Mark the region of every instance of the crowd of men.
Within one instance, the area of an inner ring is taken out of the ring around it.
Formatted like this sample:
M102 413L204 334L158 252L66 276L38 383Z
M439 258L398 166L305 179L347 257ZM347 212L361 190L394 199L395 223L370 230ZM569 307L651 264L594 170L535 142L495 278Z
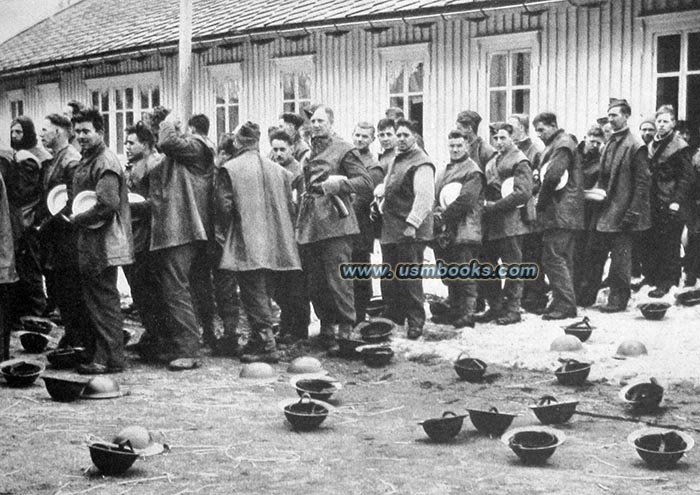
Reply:
M123 320L117 283L118 268L122 266L145 331L138 343L129 346L143 361L167 364L171 370L199 367L202 344L216 355L239 357L242 362L278 362L280 347L309 339L310 303L320 321L320 345L332 355L357 324L365 320L373 281L343 279L339 267L345 263L368 263L378 239L384 264L423 263L426 246L444 263L537 263L542 269L536 280L483 280L444 278L449 298L430 307L433 322L461 328L488 322L504 325L520 322L522 309L553 321L577 316L577 306L593 306L602 284L611 288L601 312L625 311L630 296L633 274L643 273L652 297L661 297L681 280L681 233L687 225L686 284L694 285L700 270L700 152L693 161L688 143L675 132L675 109L664 105L635 132L627 126L632 110L626 100L611 101L604 121L592 126L581 142L560 127L556 115L544 111L532 119L520 113L490 124L490 143L479 137L480 116L474 111L461 111L446 141L451 162L439 168L427 154L417 124L391 108L377 124L358 122L349 143L333 131L334 111L325 105L313 105L302 115L286 113L267 132L270 154L260 153L261 128L254 122L244 122L233 133L220 136L217 147L208 139L209 119L195 114L184 124L161 106L125 130L126 168L104 143L104 122L98 110L72 101L65 112L46 115L38 137L33 121L19 116L11 124L11 149L0 149L0 305L4 359L9 356L9 333L25 315L44 315L57 308L66 331L58 347L85 348L78 372L89 374L121 372L126 365ZM421 337L426 318L422 279L381 279L386 318L406 327L409 340ZM57 185L66 187L66 205L56 212ZM249 330L244 333L239 322L239 306L246 312ZM376 135L382 150L378 157L369 149ZM459 192L447 201L443 193L456 185ZM215 315L223 321L223 333L215 331ZM606 281L602 278L607 259L611 260ZM277 328L273 302L281 309Z

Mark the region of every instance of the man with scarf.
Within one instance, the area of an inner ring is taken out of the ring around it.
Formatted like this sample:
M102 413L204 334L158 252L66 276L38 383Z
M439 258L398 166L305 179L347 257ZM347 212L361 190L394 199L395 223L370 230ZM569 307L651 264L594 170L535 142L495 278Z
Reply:
M663 105L656 111L656 134L653 139L647 146L650 160L651 180L651 228L648 232L642 258L642 268L647 282L656 287L649 292L649 297L658 298L663 297L673 285L678 285L681 273L680 244L684 224L689 220L691 189L694 184L694 174L688 144L674 131L676 124L675 110L669 105Z
M496 266L499 259L505 264L521 263L523 236L530 233L530 225L523 217L522 209L529 207L528 202L532 202L533 179L531 166L526 156L515 146L512 136L513 130L510 124L498 122L490 125L492 137L497 153L486 165L485 173L487 184L484 212L484 221L485 239L480 260ZM500 279L483 281L481 286L489 305L488 311L477 318L477 322L495 322L500 325L506 325L521 322L520 307L523 288L523 280L507 279L502 289ZM502 193L502 183L511 177L513 181L513 191L504 197Z
M232 158L219 168L216 183L216 237L223 250L218 269L235 272L240 289L240 298L248 318L251 334L246 345L241 351L241 361L276 363L279 359L272 328L273 322L271 303L277 276L287 272L300 270L301 264L294 239L292 188L292 174L277 164L263 157L259 151L260 130L257 124L246 122L235 131L234 136L236 150Z
M432 211L435 194L434 165L428 156L417 144L418 131L415 123L402 119L396 122L396 134L397 138L396 155L384 181L385 187L381 239L383 263L390 265L394 271L394 278L381 280L382 293L386 304L385 316L399 325L408 322L407 338L418 339L422 334L425 321L424 298L422 283L422 278L397 278L396 268L398 264L423 265L425 244L433 238L433 220Z
M477 164L469 158L465 136L455 129L448 134L450 161L436 180L436 198L440 198L443 188L449 184L458 184L461 189L456 199L445 207L441 206L439 200L435 202L434 216L436 235L434 242L435 258L447 264L468 264L472 259L477 259L482 237L482 216L484 200L485 176ZM431 305L432 321L444 324L452 324L455 328L474 327L474 316L478 294L476 280L450 279L446 277L442 281L448 288L447 306L441 313L435 310L440 306Z
M20 317L27 315L41 316L46 308L46 298L43 287L39 237L37 229L42 203L42 171L52 157L39 143L33 121L28 116L20 116L13 120L11 126L11 145L15 152L14 163L5 179L13 223L13 231L16 249L16 268L20 279L11 289L11 320L14 325L18 325Z
M93 333L89 349L92 355L91 363L78 366L78 373L97 374L120 372L125 366L123 324L117 280L118 267L134 263L130 211L128 201L128 191L119 160L103 141L104 124L98 109L90 108L74 116L72 120L77 140L82 150L82 158L75 171L69 197L72 201L83 191L94 191L96 198L95 204L84 212L73 214L68 218L78 227L78 257L83 297L87 308Z
M314 105L306 112L310 115L312 136L310 153L304 165L305 194L301 202L296 229L296 238L300 247L303 270L306 276L312 303L321 323L320 344L331 354L338 353L337 335L344 338L349 337L355 320L353 281L340 278L340 264L351 262L352 248L352 236L359 233L358 222L351 203L351 194L361 195L372 189L372 181L357 151L333 132L334 113L328 106Z

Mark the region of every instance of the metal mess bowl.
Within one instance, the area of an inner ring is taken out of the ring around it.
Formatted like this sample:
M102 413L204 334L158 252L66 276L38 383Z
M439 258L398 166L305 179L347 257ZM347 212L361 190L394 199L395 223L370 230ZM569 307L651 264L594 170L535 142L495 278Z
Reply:
M657 321L663 319L667 310L672 306L668 303L647 303L639 306L639 310L640 309L644 317L648 320L653 320Z
M489 410L467 409L471 422L478 431L493 437L502 435L508 428L517 414L505 413L499 412L497 408L491 407Z
M85 349L78 347L74 348L70 347L66 347L51 351L46 354L46 358L53 368L58 369L64 369L75 368L84 361L84 355Z
M641 458L650 466L657 469L670 469L674 467L683 456L693 448L694 444L694 439L688 434L682 431L668 430L657 428L643 428L632 433L628 436L628 443L634 447Z
M113 445L105 443L93 443L88 446L91 458L95 466L103 473L109 475L118 475L123 473L131 467L139 456L131 447L128 443L121 445Z
M9 387L19 388L31 386L39 376L45 369L44 363L19 359L14 359L0 363L0 370L6 381Z
M340 389L340 385L336 380L329 377L301 377L297 379L293 379L291 383L301 398L307 393L310 397L310 398L322 401L326 401L330 399L332 395Z
M474 384L482 380L488 365L483 361L479 359L468 357L462 358L462 354L460 354L454 364L454 369L460 378Z
M87 384L87 381L78 381L54 377L43 376L44 383L49 394L55 401L62 402L71 402L79 399L82 395L83 391Z
M658 407L663 397L664 388L653 378L648 381L638 381L628 385L620 390L619 396L622 401L627 404L638 410L651 410Z
M83 391L82 397L88 399L107 399L121 397L122 395L119 386L115 380L106 376L98 376L93 378L88 382Z
M295 430L300 431L309 431L318 428L325 420L329 413L329 408L319 401L310 398L309 394L305 394L298 402L290 404L284 407L284 413L286 418Z
M435 442L445 442L450 440L456 436L461 430L463 424L463 420L467 415L457 415L451 411L447 411L439 418L434 418L423 421L419 423L423 428L426 434Z
M25 332L20 335L20 341L23 347L27 352L36 354L43 352L47 345L49 341L47 337L43 334L38 332Z
M573 415L579 402L577 401L558 402L556 398L552 396L544 396L539 399L538 404L529 406L541 423L545 425L554 424L559 424L567 422Z
M372 343L378 343L388 341L396 324L390 320L385 318L373 318L368 321L360 323L355 330L359 332L365 342Z
M357 348L357 351L361 354L364 364L370 367L380 367L387 366L391 361L394 355L394 351L390 347L382 345L365 345Z
M533 465L544 463L548 458L552 456L558 446L564 443L566 437L563 433L553 429L544 427L524 427L514 429L503 435L501 439L519 457L523 463Z
M564 362L564 364L555 370L555 375L560 384L570 386L576 386L584 384L590 373L592 363L584 363L572 359Z

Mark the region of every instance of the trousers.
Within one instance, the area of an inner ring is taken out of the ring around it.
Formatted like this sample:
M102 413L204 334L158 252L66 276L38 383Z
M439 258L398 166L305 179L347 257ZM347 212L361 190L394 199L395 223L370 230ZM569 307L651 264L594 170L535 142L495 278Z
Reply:
M545 273L550 282L552 293L552 307L563 312L576 311L576 300L573 283L574 263L575 231L564 229L545 230L543 237L542 266Z
M403 325L407 320L409 328L415 328L422 329L425 323L424 295L423 290L422 278L409 279L405 278L399 279L395 276L391 279L382 278L381 283L382 296L386 304L386 316L399 325ZM396 268L398 264L407 264L423 265L425 244L417 241L394 244L381 244L383 263L389 264L396 275Z
M504 283L499 279L485 280L480 283L480 288L489 303L491 309L500 310L507 301L512 310L519 310L524 284L522 280L508 279ZM496 266L500 258L501 262L505 264L522 263L522 250L523 236L512 236L499 239L484 241L479 261Z

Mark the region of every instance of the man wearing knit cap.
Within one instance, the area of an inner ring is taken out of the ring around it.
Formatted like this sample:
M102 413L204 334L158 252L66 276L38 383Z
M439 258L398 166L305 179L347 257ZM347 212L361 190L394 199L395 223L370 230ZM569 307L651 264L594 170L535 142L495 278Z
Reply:
M646 116L641 123L639 128L640 136L646 145L653 141L656 130L655 118L652 114L652 116Z
M460 112L457 116L456 129L464 134L469 146L469 155L472 160L476 162L483 172L487 163L496 153L495 149L488 143L478 136L478 128L482 118L477 112L469 110Z
M247 122L238 127L234 135L236 154L219 169L216 182L216 240L222 247L222 255L219 268L235 272L240 288L240 298L247 315L251 332L248 343L241 351L241 362L262 362L275 363L279 360L272 328L273 322L271 303L276 273L300 270L301 264L294 239L292 188L292 174L277 164L263 157L259 151L260 130L258 124Z
M321 344L331 354L337 353L336 324L340 337L349 337L355 320L353 281L340 278L340 264L351 262L352 246L352 236L359 233L358 221L351 203L351 194L362 195L371 192L372 180L357 151L333 132L332 127L334 116L332 109L323 105L314 105L307 111L310 115L312 137L310 154L304 165L305 194L301 202L296 229L296 239L300 246L303 268L307 278L311 299L321 324Z
M649 159L646 147L641 140L633 135L627 125L631 110L629 103L625 100L612 99L608 109L608 119L613 132L602 153L600 172L596 187L604 189L607 195L598 218L589 268L586 273L586 289L595 295L600 286L604 267L610 253L611 259L608 278L610 289L607 304L600 309L605 312L615 312L624 311L630 296L631 262L631 250L633 238L636 232L644 231L650 227L649 191L650 183Z

